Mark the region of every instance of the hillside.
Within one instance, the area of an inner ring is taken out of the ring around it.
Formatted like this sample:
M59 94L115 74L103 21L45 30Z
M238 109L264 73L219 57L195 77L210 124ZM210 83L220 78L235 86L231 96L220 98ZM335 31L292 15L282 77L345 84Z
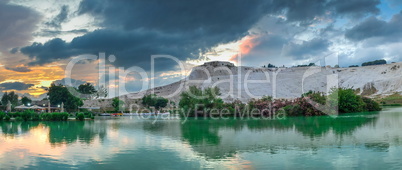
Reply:
M303 67L281 68L257 68L241 66L238 67L229 62L209 62L193 68L189 76L185 79L165 86L158 87L137 93L134 93L123 96L124 100L130 103L129 100L141 98L145 94L155 93L160 96L164 96L173 101L178 101L181 92L188 89L188 87L194 85L201 88L216 86L220 88L224 101L229 102L238 99L245 102L252 98L259 98L263 96L273 96L277 98L292 98L299 97L301 94L310 90L325 92L337 84L341 87L346 87L356 89L361 95L372 96L384 96L393 94L393 93L402 91L402 63L397 63L382 65L360 67L344 68L320 67ZM87 101L84 105L89 106L98 105L100 101ZM261 80L269 80L262 83ZM260 82L250 82L255 80Z

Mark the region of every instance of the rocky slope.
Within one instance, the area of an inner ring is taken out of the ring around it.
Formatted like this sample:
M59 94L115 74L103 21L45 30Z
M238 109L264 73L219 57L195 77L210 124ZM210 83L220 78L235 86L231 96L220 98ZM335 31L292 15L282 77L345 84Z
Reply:
M301 94L310 90L317 91L326 92L331 88L336 86L353 88L358 90L360 94L369 96L382 95L388 95L402 91L402 63L396 63L384 65L346 68L318 67L303 67L281 68L257 68L241 66L238 67L229 62L216 62L209 62L193 68L189 76L185 79L165 86L158 87L137 93L134 93L123 96L124 100L128 101L136 98L140 98L145 94L153 93L168 98L173 101L178 101L181 92L187 90L189 86L196 86L201 88L205 88L215 86L219 87L222 94L221 96L227 103L236 99L246 102L251 98L259 98L265 95L277 98L292 98L299 97ZM95 100L90 103L86 102L86 106L97 105Z

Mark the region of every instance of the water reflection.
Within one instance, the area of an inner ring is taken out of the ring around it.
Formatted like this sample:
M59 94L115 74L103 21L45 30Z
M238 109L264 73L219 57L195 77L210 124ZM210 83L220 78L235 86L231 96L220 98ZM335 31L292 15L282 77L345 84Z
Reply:
M3 135L6 136L10 137L14 137L16 135L20 135L29 132L30 129L38 126L39 124L39 122L2 122L0 121L1 130Z
M103 167L118 168L128 168L133 166L146 168L151 161L158 168L177 167L195 168L199 167L212 168L224 168L240 166L249 168L262 167L280 168L280 164L274 163L288 159L292 160L289 164L311 162L300 167L309 168L313 165L323 165L319 162L334 163L333 167L352 166L358 166L362 158L373 159L381 156L385 157L382 161L400 162L400 158L396 156L402 154L402 131L402 108L391 108L378 113L368 113L344 115L336 118L326 117L295 117L279 120L242 120L233 118L222 120L188 120L184 123L180 120L160 120L156 119L144 120L135 117L107 118L98 119L92 121L42 122L0 122L1 131L0 136L0 162L1 168L40 168L48 166L47 168L99 168ZM348 159L358 162L344 162L342 155L355 155ZM272 160L267 164L266 159Z
M100 141L104 140L106 136L106 127L97 125L92 121L68 121L66 122L45 122L41 123L46 127L49 128L49 142L52 144L56 144L67 143L67 144L76 142L78 140L83 143L89 144L92 143L95 137L99 137Z
M229 156L232 157L240 151L258 151L265 150L274 155L279 149L288 147L288 146L314 150L326 144L332 145L343 140L343 138L352 137L355 130L360 127L374 124L378 118L375 113L362 113L362 114L351 116L347 115L335 118L325 116L317 117L295 117L279 120L241 120L237 119L221 120L191 120L181 125L183 139L191 145L197 152L210 158L217 159L225 158ZM324 136L327 140L321 140ZM311 140L306 140L305 136ZM310 141L317 141L312 143Z

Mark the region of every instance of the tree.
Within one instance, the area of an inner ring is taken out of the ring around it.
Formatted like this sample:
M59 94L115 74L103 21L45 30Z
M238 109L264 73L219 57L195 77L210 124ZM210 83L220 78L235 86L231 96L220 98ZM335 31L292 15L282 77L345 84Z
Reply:
M380 60L378 60L366 62L362 63L362 67L363 66L378 65L387 64L386 60L382 59Z
M3 95L1 101L4 106L8 104L8 101L10 101L12 108L13 108L18 105L18 95L13 91L12 91L8 93L6 91Z
M267 67L270 68L276 68L276 66L272 64L269 63Z
M97 93L97 91L94 86L90 83L87 83L79 85L78 90L82 95L83 93L83 97L87 98L88 99L92 99L93 95L93 94Z
M61 105L61 103L64 103L65 108L70 111L74 110L83 105L83 104L82 100L78 97L77 96L76 98L77 94L74 95L69 92L72 91L77 91L73 87L67 87L63 85L56 85L52 83L48 90L48 94L50 102L53 105Z
M352 89L338 88L336 89L332 89L332 90L328 97L330 101L328 102L333 105L337 105L339 110L339 113L348 113L361 112L366 111L366 105L363 100L361 96L355 94L354 90Z
M196 114L195 112L197 107L197 110L201 111L205 111L204 114L210 114L211 109L221 109L223 106L223 100L219 98L220 92L219 88L216 87L212 88L208 88L204 90L199 89L195 86L190 86L189 91L183 92L181 95L181 99L179 103L180 108L182 108L185 113L186 114L190 114L186 116L195 116Z
M115 98L114 97L112 101L112 105L117 113L118 110L119 111L121 111L124 104L124 102L117 97L116 97Z
M168 100L168 99L161 97L159 97L154 94L149 94L151 95L145 95L142 99L142 104L149 107L155 107L156 110L160 110L162 108L167 106Z
M106 87L102 85L102 86L99 87L96 94L96 98L100 98L107 97L108 93L108 91Z
M25 105L26 106L33 101L28 97L24 96L21 98L21 103Z

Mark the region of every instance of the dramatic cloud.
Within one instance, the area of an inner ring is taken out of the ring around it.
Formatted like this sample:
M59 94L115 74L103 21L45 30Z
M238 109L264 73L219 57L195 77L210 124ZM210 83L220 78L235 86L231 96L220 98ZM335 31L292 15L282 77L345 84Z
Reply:
M0 2L0 56L4 59L1 64L7 66L29 66L27 67L2 67L4 74L0 76L4 82L19 73L19 78L12 79L35 84L35 87L49 86L52 81L61 79L64 75L65 64L73 57L85 54L97 55L101 52L105 52L106 56L115 55L116 61L106 61L107 66L124 67L139 66L147 71L151 70L151 55L170 55L188 63L198 63L208 60L219 60L232 61L241 56L241 65L260 66L270 63L278 66L300 64L305 64L317 57L336 52L341 54L342 61L341 65L346 66L372 59L383 58L391 61L400 59L401 25L401 14L397 14L402 7L396 6L400 1L388 0L247 0L171 0L167 1L159 0L80 0L65 2L50 0L46 2L40 0L24 1L14 0L12 5L4 1ZM97 61L81 62L74 67L72 78L93 82L97 81ZM177 64L170 60L156 59L156 75L170 71L177 72ZM138 90L140 79L133 78L125 80L130 91ZM171 78L151 77L158 85L172 82L175 78ZM33 87L24 92L32 94ZM36 78L34 74L41 75L43 78ZM40 29L34 28L38 23ZM235 55L238 51L243 55ZM53 75L42 76L44 73Z
M27 67L5 67L5 69L18 72L28 72L33 71Z
M359 17L364 16L368 14L378 14L380 10L376 6L380 4L380 0L317 0L299 1L297 0L274 0L268 5L269 7L270 13L283 14L285 15L288 21L301 21L301 25L308 25L313 23L317 18L322 16L327 13L333 13L334 15Z
M381 3L380 0L336 0L331 2L327 5L334 7L337 14L346 15L350 15L354 17L361 17L371 13L372 14L377 14L381 11L376 7Z
M56 30L42 29L41 32L35 33L36 36L51 37L55 37L60 35L71 34L81 34L88 33L88 30L86 29L80 29L68 30L66 31Z
M120 1L109 3L105 1L82 1L80 7L80 14L89 13L103 18L103 25L105 29L97 30L75 38L69 43L57 38L49 41L43 44L39 43L35 43L27 47L21 48L21 52L29 56L34 60L30 65L43 64L63 59L82 54L96 54L103 52L116 55L117 59L113 64L117 66L131 66L135 65L149 68L150 60L151 55L162 54L171 55L182 60L189 58L196 58L201 53L208 51L211 47L237 40L247 34L249 29L265 14L263 1L254 0L246 3L240 0L232 1L213 1L183 2L161 1L158 3L151 1ZM162 64L158 68L162 70L171 68L174 63Z
M12 48L10 51L11 54L14 54L18 52L19 50L19 48Z
M8 82L4 83L1 83L0 86L0 90L4 91L9 90L26 90L31 87L35 85L33 84L27 84L20 82Z
M54 17L52 21L46 23L46 25L47 25L54 28L59 29L61 28L61 24L67 20L68 16L69 10L68 6L64 5L63 5L60 10L60 12L55 18Z
M395 6L402 5L402 1L398 0L386 0L390 5L391 6Z
M82 84L87 83L86 81L79 80L68 78L64 78L60 80L56 80L51 83L53 83L57 85L69 85L65 83L68 81L71 81L72 84L70 84L74 87L77 87ZM41 88L43 88L42 86Z
M320 39L316 38L309 41L304 41L300 44L290 43L284 47L283 51L283 55L292 57L295 59L305 59L310 57L314 57L314 55L319 55L327 51L329 46L330 46L330 42L328 40Z
M36 25L40 20L40 15L32 9L26 7L8 4L7 1L0 1L0 23L1 21L0 28L0 50L8 50L8 48L12 48L23 45L27 44L27 41L31 40L32 36L32 32L36 29Z
M103 29L97 30L75 38L70 42L66 42L58 38L53 39L45 43L35 43L19 50L24 54L30 56L33 60L29 65L40 65L68 58L82 54L96 54L103 52L116 55L117 59L112 65L128 67L134 65L149 69L151 55L160 54L171 55L181 60L194 59L218 45L236 41L249 34L250 29L266 15L286 15L285 23L294 22L300 22L304 25L308 25L316 21L317 17L327 15L326 12L338 13L347 15L352 14L361 15L378 12L377 6L379 0L362 0L354 1L334 0L330 1L324 0L299 1L289 0L276 0L268 1L252 0L247 2L240 0L225 0L181 1L177 0L169 1L152 0L148 1L141 1L123 0L119 1L103 0L82 0L77 14L89 14L101 21L100 25ZM316 55L318 48L327 48L329 44L302 44L307 48L317 48L301 50L297 45L290 45L287 54L299 58L306 58L308 51L313 52L309 55ZM172 69L174 62L162 61L158 66L159 71ZM68 12L67 8L63 9L55 20L64 21ZM289 39L288 36L275 35L274 38ZM354 10L346 6L360 6ZM276 48L284 44L275 44ZM303 52L297 55L296 52Z
M347 38L353 41L360 41L372 38L381 38L382 42L392 42L400 40L402 36L402 11L398 14L394 15L392 19L388 22L379 19L375 17L371 17L362 22L351 29L346 31L345 36Z

